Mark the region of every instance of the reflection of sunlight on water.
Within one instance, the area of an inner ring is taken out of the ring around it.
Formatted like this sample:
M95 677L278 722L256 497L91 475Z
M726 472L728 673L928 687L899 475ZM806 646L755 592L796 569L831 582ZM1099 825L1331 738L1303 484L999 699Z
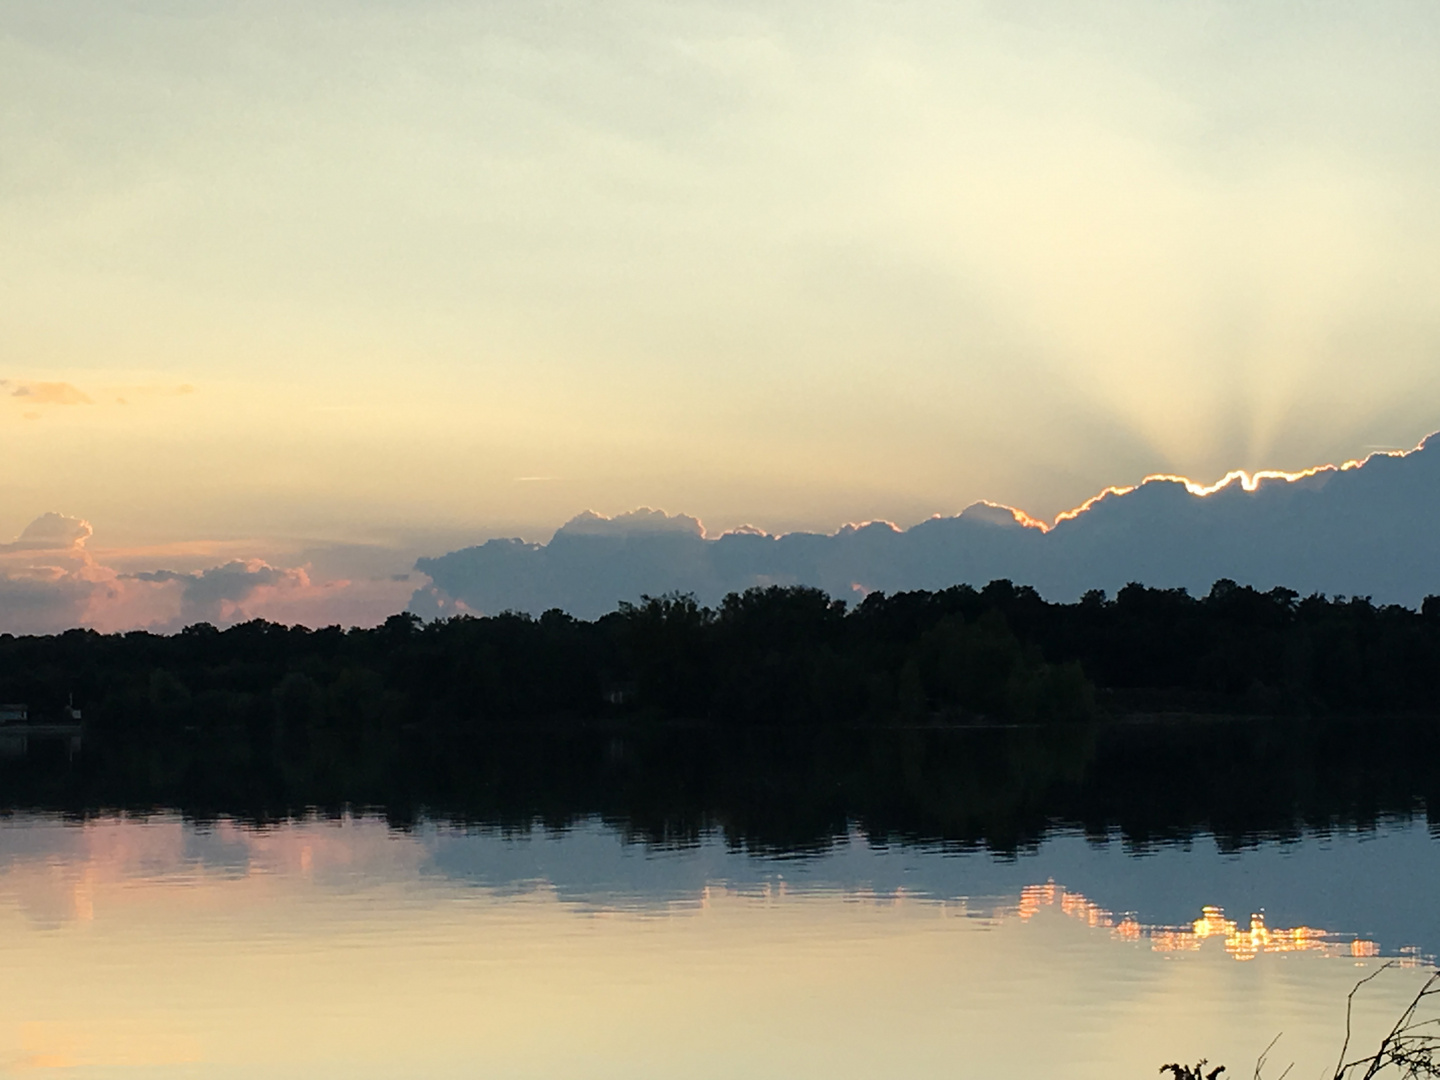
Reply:
M1263 953L1314 953L1328 957L1370 958L1381 954L1380 944L1372 940L1301 926L1289 929L1269 928L1262 913L1251 914L1248 928L1242 929L1236 921L1225 917L1222 907L1202 905L1200 917L1187 926L1144 925L1131 913L1118 918L1079 892L1070 891L1052 881L1023 888L1018 903L1009 913L1025 922L1049 907L1092 927L1109 930L1113 937L1127 941L1148 941L1154 952L1185 952L1199 950L1209 942L1221 943L1228 954L1238 961L1250 960ZM1414 948L1401 948L1397 959L1400 967L1418 967L1430 962Z

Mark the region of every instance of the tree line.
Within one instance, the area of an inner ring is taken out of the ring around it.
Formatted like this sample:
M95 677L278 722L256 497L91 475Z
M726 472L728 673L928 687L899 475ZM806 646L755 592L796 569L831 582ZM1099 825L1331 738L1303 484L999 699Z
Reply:
M310 729L338 731L368 726L456 728L535 721L668 718L743 724L1062 722L1126 712L1262 713L1302 715L1431 714L1440 702L1440 597L1427 598L1420 610L1375 605L1367 598L1300 597L1289 589L1258 590L1222 579L1203 596L1130 584L1112 598L1097 590L1070 604L1046 602L1034 589L1004 581L932 591L872 593L853 605L812 588L775 586L730 595L712 609L685 595L646 597L590 622L553 610L540 615L460 616L428 623L402 613L371 629L307 628L254 620L222 630L203 622L167 636L143 631L113 634L78 629L51 636L0 636L0 701L28 702L34 715L57 714L71 697L93 727Z

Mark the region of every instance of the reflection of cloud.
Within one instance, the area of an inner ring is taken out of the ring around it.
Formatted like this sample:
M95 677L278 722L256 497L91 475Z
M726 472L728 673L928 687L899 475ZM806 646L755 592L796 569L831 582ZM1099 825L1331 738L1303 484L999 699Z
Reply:
M428 848L413 835L391 830L383 821L346 818L342 823L316 820L293 822L281 829L256 829L223 819L203 829L168 816L145 820L99 819L76 825L56 820L30 819L0 830L0 896L13 896L31 920L43 926L92 920L108 908L145 901L139 887L181 878L188 882L248 880L254 886L237 899L242 903L253 901L257 890L269 894L284 888L284 879L299 876L322 882L351 880L361 873L374 882L413 878L428 857Z
M15 541L0 545L0 633L53 633L81 625L108 632L142 627L165 632L204 620L221 626L254 618L310 625L373 625L401 608L409 591L404 580L381 579L314 581L307 566L280 567L258 559L232 559L220 565L185 572L168 569L122 572L111 563L127 561L120 552L106 552L113 562L100 563L86 547L93 530L87 521L52 512L35 519Z
M1241 924L1216 906L1181 906L1199 917L1177 924L1145 922L1134 912L1112 912L1081 892L1054 882L1025 885L1005 874L1005 884L968 872L911 877L912 852L876 850L864 844L795 872L778 872L774 864L730 849L712 835L705 850L659 852L632 847L618 830L593 821L558 834L424 824L414 829L392 830L382 818L347 815L333 820L310 817L263 829L224 818L202 826L167 814L143 819L95 818L78 825L55 818L21 816L0 825L0 901L13 898L31 920L45 926L103 918L119 907L147 905L147 891L185 882L186 893L203 903L247 907L301 888L423 881L439 887L458 885L506 896L540 890L581 911L694 910L717 896L777 898L821 894L899 904L911 896L925 902L958 903L968 915L994 922L1064 917L1118 942L1146 945L1154 952L1215 951L1243 961L1264 954L1303 952L1357 960L1393 952L1408 966L1434 963L1417 948L1381 943L1343 929L1356 915L1319 917L1332 928L1272 928L1260 914ZM1309 889L1292 871L1272 879L1264 894L1281 903ZM1155 869L1158 894L1173 902L1175 878ZM1421 904L1391 934L1410 934ZM1156 899L1156 892L1142 887L1134 900ZM1196 878L1190 884L1206 893L1214 884ZM929 871L940 872L939 860L930 860Z

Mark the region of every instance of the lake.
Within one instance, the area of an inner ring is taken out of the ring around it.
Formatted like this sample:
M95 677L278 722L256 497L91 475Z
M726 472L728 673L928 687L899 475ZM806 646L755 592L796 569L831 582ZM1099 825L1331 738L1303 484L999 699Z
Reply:
M1366 1048L1420 985L1440 944L1440 849L1430 817L1437 759L1428 727L1235 721L1048 730L723 732L703 729L512 733L371 760L364 747L317 762L232 747L104 747L6 760L0 770L0 933L10 998L0 1018L0 1076L50 1069L74 1077L1153 1077L1162 1062L1207 1058L1245 1076L1277 1034L1265 1076L1327 1077L1343 1035L1345 995L1358 979L1394 961L1359 997L1357 1033Z

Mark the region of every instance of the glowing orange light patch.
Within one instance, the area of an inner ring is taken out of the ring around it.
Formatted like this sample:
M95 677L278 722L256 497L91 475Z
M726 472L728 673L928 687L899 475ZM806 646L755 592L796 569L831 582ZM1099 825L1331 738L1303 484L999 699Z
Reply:
M1263 953L1312 952L1327 956L1371 957L1380 954L1378 943L1359 938L1347 943L1332 934L1306 926L1284 929L1269 928L1262 914L1252 915L1248 928L1243 929L1218 906L1202 906L1201 917L1184 927L1147 926L1128 913L1117 921L1111 913L1082 895L1051 882L1023 888L1015 913L1021 920L1031 919L1044 907L1058 908L1065 915L1096 928L1108 929L1112 937L1127 941L1148 940L1155 952L1196 952L1212 940L1221 943L1228 954L1239 961L1248 961Z

